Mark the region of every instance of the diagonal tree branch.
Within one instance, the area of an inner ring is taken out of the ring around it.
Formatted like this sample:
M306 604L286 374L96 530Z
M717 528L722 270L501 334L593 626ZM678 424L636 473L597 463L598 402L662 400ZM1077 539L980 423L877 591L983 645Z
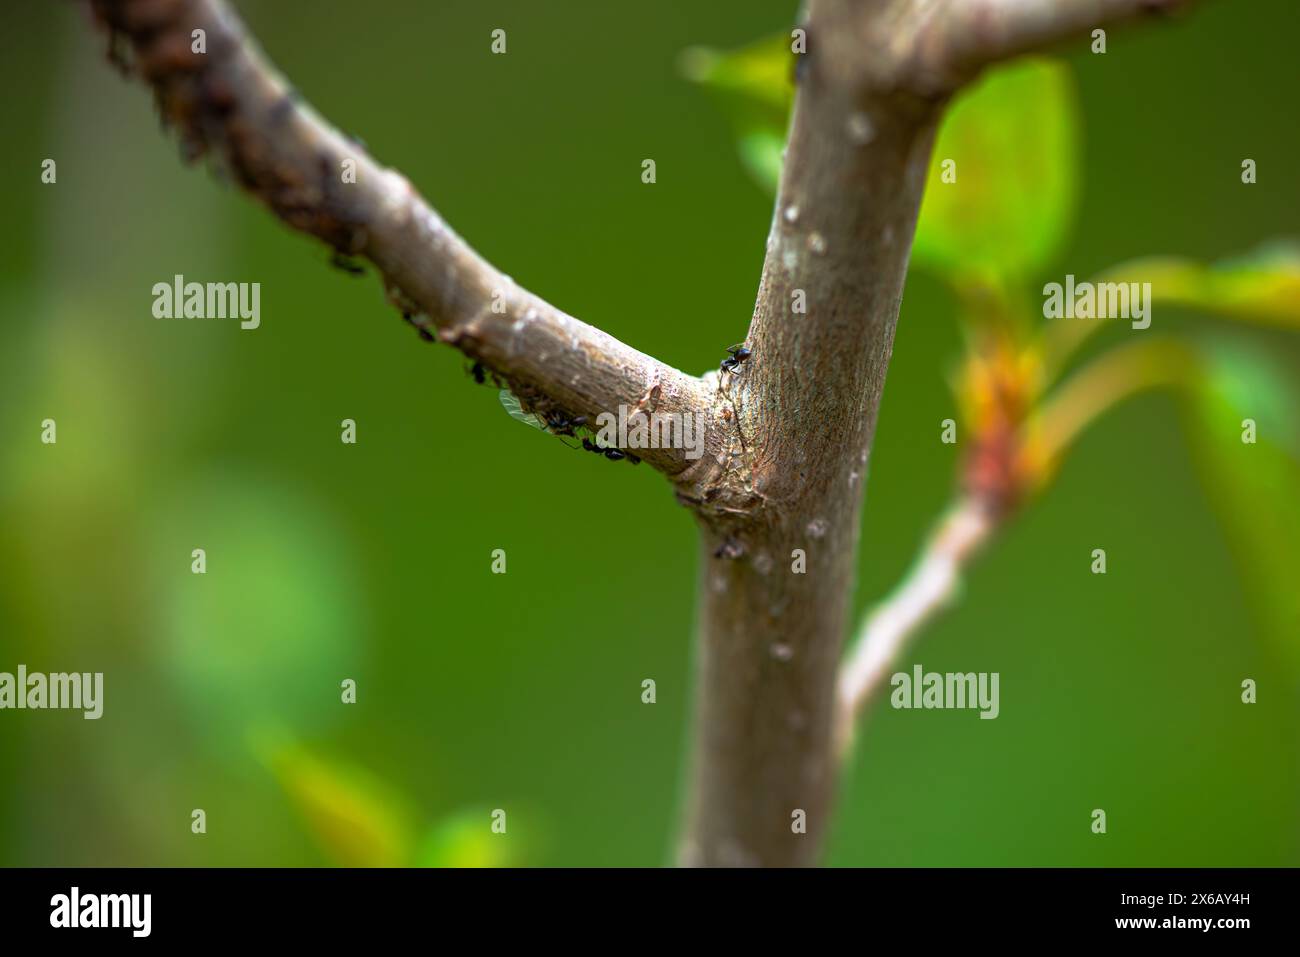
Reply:
M262 57L239 20L221 0L92 0L96 16L111 32L115 49L131 48L131 68L153 87L164 120L178 130L188 158L210 154L227 168L235 181L293 228L319 238L343 254L368 258L382 272L390 300L427 336L434 335L485 364L536 410L594 417L623 406L664 413L704 413L715 397L702 380L685 374L568 315L524 289L489 264L452 231L400 173L377 164L360 145L339 133L308 107ZM639 450L645 461L670 474L680 474L691 464L681 448ZM192 31L205 30L206 52L194 52Z

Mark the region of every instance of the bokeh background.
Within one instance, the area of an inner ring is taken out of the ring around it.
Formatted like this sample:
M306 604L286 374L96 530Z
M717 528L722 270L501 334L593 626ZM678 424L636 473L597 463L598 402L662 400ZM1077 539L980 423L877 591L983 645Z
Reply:
M4 232L0 233L0 669L104 671L105 714L96 722L72 712L0 712L0 861L7 865L662 864L670 861L688 732L695 551L693 523L658 476L585 456L512 421L452 350L423 344L385 303L378 283L330 269L326 251L287 230L207 171L183 167L143 88L115 75L80 3L18 4L0 38ZM1001 672L1001 717L875 709L843 791L828 860L841 865L1300 865L1297 641L1266 622L1248 585L1260 571L1234 543L1196 463L1175 399L1155 393L1129 403L1082 438L1053 485L973 568L960 603L926 634L902 666ZM746 332L771 215L770 199L745 174L718 104L681 76L680 51L698 44L732 48L791 26L792 2L402 2L241 3L237 5L271 57L318 109L408 176L462 235L527 288L680 368L703 372ZM1107 55L1070 55L1083 113L1080 216L1051 279L1154 252L1213 260L1298 229L1296 12L1288 0L1211 4L1169 27L1111 34ZM952 296L940 279L916 269L909 279L872 462L857 607L864 610L897 582L953 488L956 451L937 442L938 421L955 413L946 378L962 349ZM173 277L262 283L262 328L151 318L151 285ZM1252 329L1253 341L1297 368L1295 334ZM1091 548L1108 549L1109 574L1088 574ZM494 27L508 29L509 55L487 54ZM491 809L508 810L508 836L487 833ZM1242 157L1259 161L1259 185L1240 185ZM491 549L507 549L509 574L489 575ZM58 445L38 442L43 418L58 420ZM1089 832L1092 808L1107 809L1109 834ZM1258 680L1259 704L1239 703L1244 677ZM341 679L358 680L357 704L339 703ZM344 417L358 421L358 445L338 441ZM57 159L57 185L39 182L43 158ZM658 183L640 183L642 158L657 160ZM189 573L195 547L207 549L207 575ZM191 834L191 809L207 811L207 834ZM645 677L657 680L657 704L640 703ZM1213 324L1191 310L1168 321Z

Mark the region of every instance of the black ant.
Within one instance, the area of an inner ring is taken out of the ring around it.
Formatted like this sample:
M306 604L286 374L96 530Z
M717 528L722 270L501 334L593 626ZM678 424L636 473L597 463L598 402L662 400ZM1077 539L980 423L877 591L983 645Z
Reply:
M733 375L738 375L740 365L752 355L752 351L741 343L727 348L728 357L721 362L720 371L729 373Z
M570 418L565 412L553 409L544 413L542 417L549 431L556 435L576 437L574 430L586 425L587 417L582 415Z
M576 429L584 427L588 421L585 415L571 417L561 410L552 408L544 412L537 412L533 413L536 419L546 431L558 437L569 436L577 439ZM565 442L571 448L579 447Z
M721 362L720 373L727 374L733 376L740 375L740 365L752 356L752 350L740 343L727 348L728 357ZM742 450L747 455L747 444L740 422L739 416L735 409L735 404L724 382L729 383L729 379L719 377L719 393L728 399L731 405L731 412L736 421L737 433L740 438Z
M587 451L603 455L608 459L612 461L626 460L635 465L640 463L641 459L637 456L619 449L600 446L584 436L582 440L582 447Z
M352 258L340 251L336 250L332 255L329 263L334 267L353 276L361 276L365 275L365 269Z

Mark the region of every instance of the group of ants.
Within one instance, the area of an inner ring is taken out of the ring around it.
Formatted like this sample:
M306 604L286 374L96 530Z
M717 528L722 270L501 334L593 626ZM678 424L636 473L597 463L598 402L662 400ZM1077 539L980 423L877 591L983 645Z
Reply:
M579 438L575 430L586 427L588 420L586 415L570 416L559 409L550 409L537 414L544 424L547 431L556 436ZM626 461L633 465L640 464L641 458L633 453L618 448L603 446L585 436L581 436L581 448L589 452L600 455L611 461ZM727 348L728 356L720 364L720 371L732 375L738 375L741 364L752 355L752 351L741 343ZM475 361L467 370L477 384L484 385L489 374L481 361Z
M571 417L559 409L551 409L538 414L548 432L556 436L578 438L575 430L586 427L588 419L585 415ZM581 448L589 452L600 455L611 461L626 461L636 466L642 459L631 452L612 447L602 446L584 435L581 439ZM741 343L727 348L728 356L720 363L720 372L734 376L740 374L740 366L752 355L752 351ZM335 252L330 261L333 266L353 276L364 275L365 270L351 258L339 252ZM474 361L468 371L476 383L481 385L485 383L489 374L481 361ZM417 327L422 337L432 341L432 336L425 328ZM413 319L412 314L404 312L403 316L409 323Z

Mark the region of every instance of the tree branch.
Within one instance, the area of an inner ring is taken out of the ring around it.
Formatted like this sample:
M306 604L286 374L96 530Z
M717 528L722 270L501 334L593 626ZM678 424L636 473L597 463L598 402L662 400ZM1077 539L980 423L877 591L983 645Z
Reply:
M730 385L745 441L734 439L727 491L737 510L705 528L693 797L682 858L686 863L796 865L814 862L830 812L835 772L831 747L835 678L852 593L862 488L938 111L914 99L875 89L870 69L882 61L863 56L861 41L885 49L887 25L868 19L866 34L859 27L863 12L891 5L820 1L809 9L809 52L801 63L787 154L750 334L751 366ZM791 826L802 811L806 832Z
M962 570L1011 516L1008 510L968 492L950 509L927 540L918 561L897 589L867 617L855 646L845 660L839 675L836 739L842 759L852 744L854 730L908 643L940 611L957 596ZM1044 480L1080 433L1116 405L1145 390L1167 386L1187 386L1200 371L1194 353L1183 344L1171 339L1152 339L1118 346L1085 366L1044 400L1019 435L1018 443L1032 447ZM1012 456L1020 454L1015 444L1005 451Z
M693 775L681 860L691 864L801 865L815 862L830 814L844 717L837 705L837 674L852 589L867 465L933 139L943 101L983 63L1026 50L1135 8L1137 3L1059 1L1052 19L1046 3L913 0L810 0L807 24L808 52L798 59L796 96L779 192L749 338L749 368L729 385L739 421L713 501L729 507L700 511L704 532ZM879 622L847 691L859 709L877 676L877 659L910 635L955 584L959 566L991 529L992 521L963 505L939 531L923 576Z
M895 591L871 612L842 668L838 682L837 749L842 758L852 744L854 728L906 646L921 628L956 597L964 567L990 538L1002 520L999 514L969 495L953 505L928 538L914 567Z
M383 275L389 297L420 330L456 347L500 375L517 395L540 412L554 410L590 418L624 406L663 413L704 413L714 394L700 379L675 370L546 303L491 266L446 225L403 176L376 163L360 145L339 133L308 107L261 56L239 20L221 0L92 0L95 15L111 32L116 50L124 38L133 53L132 69L153 87L164 121L178 129L188 159L211 153L227 168L235 181L293 228L319 238L342 253L371 260ZM690 463L679 448L638 450L647 462L671 475L683 472ZM205 30L206 53L192 52L192 30ZM344 181L344 161L355 163L355 182Z
M949 92L972 79L984 66L1055 45L1094 30L1149 15L1170 14L1191 0L924 0L916 5L925 19L918 30L913 65L915 82L932 92Z
M578 321L514 285L453 233L398 173L383 168L303 105L254 50L242 27L220 0L90 0L99 19L133 49L136 70L154 87L163 117L179 129L189 154L220 156L238 183L294 228L318 237L343 253L368 257L385 276L390 297L416 325L488 365L534 407L590 416L624 405L708 416L705 456L692 464L681 449L646 450L645 459L674 477L679 498L693 508L703 531L694 753L682 861L700 864L806 864L816 861L830 812L836 771L837 673L855 571L862 490L935 128L944 99L984 64L1170 0L964 0L811 0L786 160L749 338L752 356L734 375L689 377ZM943 598L986 529L962 507L933 545L941 554L905 592L906 607L877 626L861 687L868 687L882 646L897 645ZM207 30L207 53L191 53L191 30ZM356 183L342 181L341 165L355 160Z

